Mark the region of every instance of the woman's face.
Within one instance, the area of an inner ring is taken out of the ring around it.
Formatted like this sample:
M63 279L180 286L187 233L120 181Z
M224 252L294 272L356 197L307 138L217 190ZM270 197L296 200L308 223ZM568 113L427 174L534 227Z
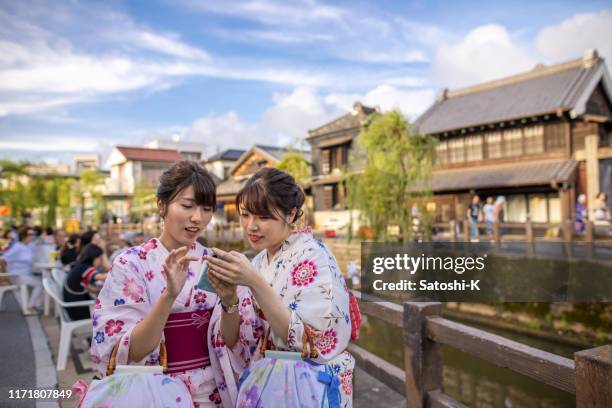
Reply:
M292 230L290 223L294 215L293 213L284 217L277 216L276 218L269 216L262 216L251 213L244 208L240 208L240 220L244 233L249 243L255 250L259 251L267 249L274 253ZM277 211L278 215L283 212Z
M28 231L27 229L27 234L23 241L22 241L24 244L28 244L32 242L35 236L35 234L34 230L29 229Z
M165 212L164 227L161 238L165 245L169 245L168 251L174 249L184 246L190 246L196 239L212 218L213 210L211 206L200 206L196 204L193 187L189 186L181 191L177 195L169 204Z

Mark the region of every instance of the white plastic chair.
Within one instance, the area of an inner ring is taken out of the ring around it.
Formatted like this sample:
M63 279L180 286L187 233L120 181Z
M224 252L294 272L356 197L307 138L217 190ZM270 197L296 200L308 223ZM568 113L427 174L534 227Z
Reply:
M75 329L87 326L92 326L92 319L71 320L66 310L67 308L74 307L91 306L95 304L95 300L80 301L72 302L65 302L62 297L61 288L51 279L47 278L43 278L43 285L45 290L53 299L60 310L60 340L57 361L57 370L60 371L65 369L71 342L72 335Z
M67 272L60 268L53 268L51 271L51 275L54 281L58 286L60 289L60 293L65 281L67 276ZM54 307L55 311L55 315L56 317L60 317L60 307L56 302Z
M26 285L18 283L18 275L9 273L0 273L0 277L7 277L12 283L6 286L0 286L0 310L3 310L3 299L6 292L13 291L15 294L15 296L19 303L23 313L25 313L25 309L27 305L28 299L28 289Z

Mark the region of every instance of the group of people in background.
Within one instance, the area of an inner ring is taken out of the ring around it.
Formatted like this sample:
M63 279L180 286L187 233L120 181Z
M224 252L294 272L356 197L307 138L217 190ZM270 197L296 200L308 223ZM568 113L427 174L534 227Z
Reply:
M487 234L492 235L493 233L493 223L505 223L505 204L506 200L504 196L498 196L496 199L491 196L487 197L484 206L481 203L479 195L474 194L471 202L466 211L466 217L470 224L470 236L477 239L479 235L478 224L483 222L487 224L486 229Z
M41 307L43 290L41 276L35 273L35 264L47 264L55 262L67 272L62 287L64 301L77 301L90 299L90 294L99 292L111 266L112 258L125 249L145 241L144 234L139 232L122 235L122 247L108 255L110 249L97 231L89 230L80 234L73 233L69 235L62 229L42 228L38 226L12 226L5 230L0 230L2 241L0 248L0 269L15 277L18 284L25 285L31 289L27 304L23 309L26 315L39 313ZM89 318L89 308L67 308L69 315L72 319Z

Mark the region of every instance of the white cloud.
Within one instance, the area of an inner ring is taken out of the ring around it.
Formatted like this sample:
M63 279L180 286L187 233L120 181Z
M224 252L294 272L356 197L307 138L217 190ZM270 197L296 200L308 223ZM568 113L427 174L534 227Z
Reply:
M430 106L433 101L434 93L431 89L411 90L407 90L387 85L379 85L365 94L349 93L333 93L326 96L326 102L332 104L345 111L351 110L355 101L359 101L368 106L379 106L383 112L394 109L399 110L413 120Z
M596 48L606 60L608 64L612 63L612 11L602 11L597 13L582 13L565 20L558 24L543 28L536 36L535 45L536 50L546 59L553 62L558 62L577 58L583 55L585 49Z
M443 45L438 48L431 69L432 78L435 83L444 86L455 87L473 84L506 76L530 69L535 65L536 61L531 54L528 47L515 43L512 39L510 34L504 26L492 24L477 27L471 31L458 43L450 45Z
M212 150L230 148L248 148L256 143L281 146L296 146L303 142L309 129L317 128L327 122L352 110L354 102L358 101L371 106L380 106L383 110L398 109L413 119L428 107L433 99L433 90L404 90L387 85L379 85L365 94L353 93L332 93L325 95L320 95L315 88L298 86L288 93L274 93L273 98L274 104L263 113L261 121L254 123L247 123L234 112L218 115L211 114L195 121L185 134L187 140L196 141L207 144Z
M185 133L185 140L203 143L211 147L218 147L222 149L229 148L248 148L253 144L263 141L257 126L247 123L240 119L235 112L229 112L222 115L210 114L206 116L195 120L190 127Z
M271 108L267 109L263 115L263 130L276 138L281 145L294 144L304 138L307 134L307 130L319 126L332 118L332 117L343 113L335 106L326 103L324 99L318 95L315 89L306 87L297 87L289 94L277 93L273 95L274 104Z
M223 2L204 2L196 0L179 0L179 3L193 10L235 16L267 24L280 26L291 25L303 25L315 22L323 22L338 21L346 14L345 10L339 7L325 5L321 4L314 0L282 1L260 0L254 0Z

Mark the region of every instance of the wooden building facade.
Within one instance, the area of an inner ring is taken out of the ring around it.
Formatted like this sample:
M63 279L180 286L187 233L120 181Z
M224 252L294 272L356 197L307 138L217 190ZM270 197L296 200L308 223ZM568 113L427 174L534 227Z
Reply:
M580 59L547 67L539 65L529 72L455 91L443 91L434 103L417 121L419 132L438 137L437 160L431 185L434 195L437 221L442 222L454 219L463 219L472 194L477 194L483 199L489 196L506 196L506 222L523 222L529 219L534 222L554 223L573 218L577 194L587 194L590 211L598 191L605 191L610 198L612 190L612 84L603 59L594 50L590 50Z
M433 202L427 207L435 210L437 222L464 219L472 194L478 194L481 198L502 196L506 198L505 222L524 222L529 218L532 222L554 223L574 217L576 197L582 193L587 195L590 210L599 191L607 192L609 198L608 207L612 206L612 82L604 61L595 50L588 50L582 58L551 66L538 65L529 72L454 91L443 90L433 105L416 121L417 130L438 138L437 159L431 183ZM311 182L314 205L315 228L322 229L340 227L349 222L350 216L345 202L344 172L358 171L359 163L349 162L353 142L366 118L377 111L357 102L351 112L309 132L307 139L312 149L313 176Z

